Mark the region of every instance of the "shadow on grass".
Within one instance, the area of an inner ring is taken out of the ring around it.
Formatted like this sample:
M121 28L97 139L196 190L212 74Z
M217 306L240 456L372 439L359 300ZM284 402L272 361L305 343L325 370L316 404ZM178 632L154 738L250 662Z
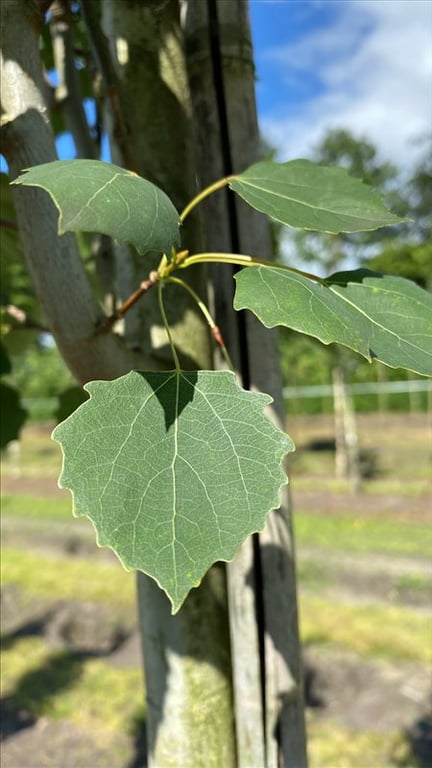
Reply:
M133 755L130 762L124 768L147 768L147 749L146 726L146 720L144 714L135 716L131 731L133 742Z
M50 610L41 616L33 617L12 631L4 634L1 637L1 648L2 652L11 649L16 641L23 638L33 636L43 636L45 627L52 617L54 611Z
M108 647L102 648L94 647L82 649L71 649L63 648L53 651L37 668L25 672L17 681L11 694L1 698L2 724L1 740L5 740L24 728L33 726L38 718L50 712L52 700L64 691L75 685L83 672L87 661L91 659L108 657L112 653L127 639L128 634L115 632ZM50 623L56 613L56 607L40 616L30 619L2 637L1 643L2 651L12 648L14 643L25 637L37 636L46 638L49 634Z
M95 654L81 653L72 653L65 651L58 651L49 656L40 667L23 674L18 681L12 694L1 699L2 719L3 725L2 729L1 740L5 740L24 728L34 725L37 719L49 710L51 700L60 692L68 688L75 683L82 673L84 664L87 657Z
M410 751L401 759L396 759L395 764L401 768L430 768L432 765L432 712L416 720L410 728L406 729L403 735L407 742Z
M379 459L378 452L373 448L360 448L358 457L360 474L363 479L373 479L382 475L382 471L379 465ZM301 449L303 451L309 451L313 453L324 453L334 454L336 450L335 438L318 438L309 440Z

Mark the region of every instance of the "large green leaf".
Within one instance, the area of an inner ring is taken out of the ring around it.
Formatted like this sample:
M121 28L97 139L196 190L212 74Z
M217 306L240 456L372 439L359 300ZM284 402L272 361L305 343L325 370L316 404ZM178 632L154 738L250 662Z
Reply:
M432 295L406 279L363 271L333 275L325 284L315 282L301 275L279 267L260 266L242 269L236 276L235 309L251 309L267 327L282 325L315 337L326 343L337 342L358 352L370 360L375 358L392 367L403 367L424 375L432 375Z
M269 395L243 391L230 372L131 373L112 382L96 381L85 386L91 398L54 430L53 436L62 446L64 457L61 485L73 492L75 515L87 515L94 522L99 544L113 548L125 567L141 570L154 578L170 597L174 612L178 610L190 589L198 585L211 564L218 560L230 560L248 535L263 528L266 514L279 503L279 492L286 479L282 466L283 456L293 448L292 441L265 417L262 408L271 401Z
M330 233L353 232L374 229L404 221L388 211L377 194L358 179L352 177L342 168L321 166L306 160L296 160L280 164L267 161L254 164L230 182L230 187L253 207L287 226Z
M155 185L132 172L111 164L93 160L80 160L58 161L36 166L27 170L11 183L40 187L48 192L59 211L59 234L70 230L97 232L109 235L119 242L132 244L141 255L153 250L170 254L172 245L178 246L180 241L179 230L179 215L167 195Z

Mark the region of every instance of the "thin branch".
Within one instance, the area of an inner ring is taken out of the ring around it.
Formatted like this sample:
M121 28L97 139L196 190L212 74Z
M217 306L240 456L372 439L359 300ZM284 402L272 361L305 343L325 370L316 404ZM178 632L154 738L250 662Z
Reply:
M128 112L122 109L121 86L111 53L108 41L102 29L96 3L92 0L81 0L82 13L93 49L96 62L102 76L105 86L106 94L110 102L114 126L113 132L123 158L126 167L132 170L134 169L134 162L130 153L128 137L129 131L124 116Z
M176 371L179 373L181 369L179 358L177 352L171 332L164 305L162 294L163 286L163 282L159 280L158 289L158 299L159 307L164 326L166 331L169 343L173 357Z
M125 315L127 311L131 309L143 295L160 280L158 272L154 271L150 273L149 278L142 282L137 290L127 298L123 304L111 315L105 318L96 331L97 334L105 333L110 330L115 323Z
M75 64L75 54L73 33L70 21L70 13L64 0L56 0L51 7L52 20L50 25L53 48L54 64L58 74L59 82L55 89L55 102L62 110L68 127L72 134L78 156L93 158L97 157L97 147L91 136L83 105L83 96L79 77Z

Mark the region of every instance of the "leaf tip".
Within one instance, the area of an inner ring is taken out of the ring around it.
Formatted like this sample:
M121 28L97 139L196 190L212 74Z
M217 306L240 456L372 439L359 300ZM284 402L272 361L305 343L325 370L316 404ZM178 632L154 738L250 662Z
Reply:
M25 183L25 174L27 174L30 169L26 168L21 170L20 174L14 179L9 182L10 185L18 185L24 183Z

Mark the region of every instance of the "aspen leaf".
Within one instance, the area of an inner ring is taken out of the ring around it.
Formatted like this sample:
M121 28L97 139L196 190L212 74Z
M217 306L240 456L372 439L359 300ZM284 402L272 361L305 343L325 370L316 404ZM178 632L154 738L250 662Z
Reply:
M153 251L170 254L172 246L178 246L180 242L178 213L167 195L155 185L132 172L115 165L95 160L78 159L66 161L56 161L36 166L27 170L11 183L20 185L40 187L50 195L59 212L59 234L69 231L86 231L103 233L114 238L119 242L133 245L141 255Z
M401 367L426 375L432 375L432 295L415 284L403 278L360 270L335 274L322 283L315 282L300 274L278 267L260 266L242 269L235 277L237 283L234 304L236 309L250 309L268 327L282 325L317 338L326 344L337 342L358 352L369 360L376 359L391 367Z
M143 373L132 372L112 382L94 381L85 386L91 398L54 430L53 436L62 446L64 460L60 484L73 492L75 516L86 515L94 524L99 545L112 547L126 568L140 570L154 578L167 594L176 613L191 588L199 584L209 567L217 560L230 561L249 534L263 529L267 512L279 505L279 491L287 481L282 465L285 454L293 449L293 441L268 420L262 409L272 401L268 395L243 391L230 372L199 371L195 372Z
M328 233L352 232L375 229L405 221L386 210L378 194L360 180L349 175L346 170L339 167L326 167L301 159L280 164L268 161L256 163L230 181L230 188L242 197L248 204L286 226Z

